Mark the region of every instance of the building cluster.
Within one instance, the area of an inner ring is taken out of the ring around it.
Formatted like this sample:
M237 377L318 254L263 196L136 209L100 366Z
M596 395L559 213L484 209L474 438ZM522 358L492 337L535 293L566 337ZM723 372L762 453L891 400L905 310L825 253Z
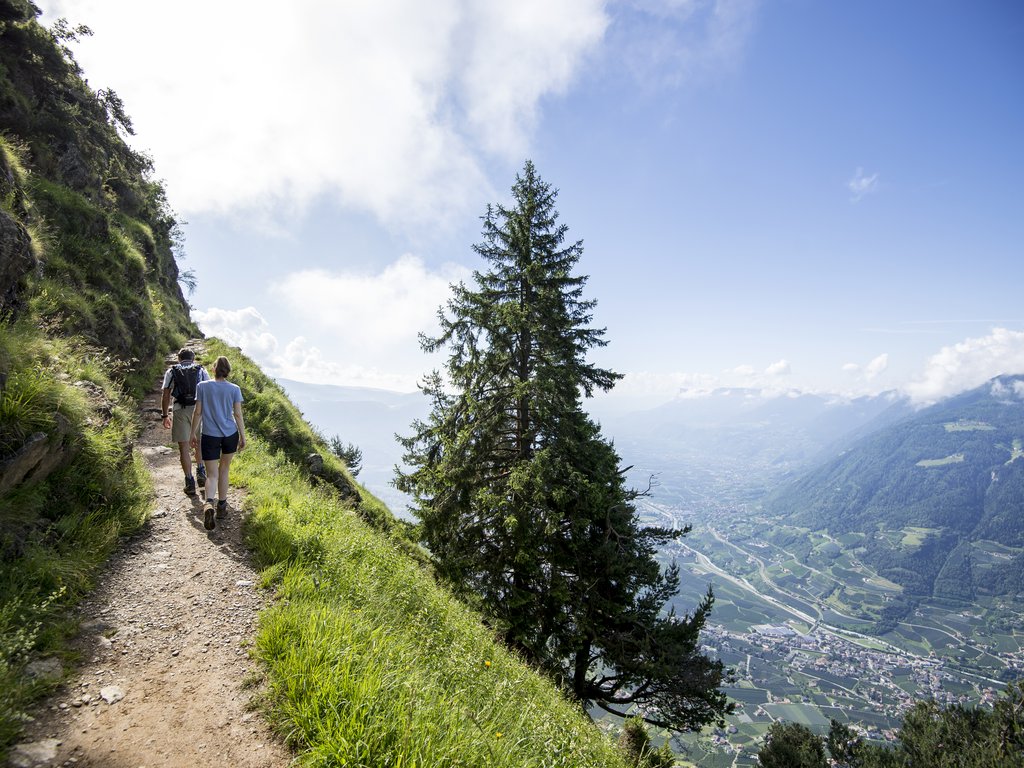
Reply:
M995 680L979 686L970 697L962 693L964 676L941 657L922 657L890 650L873 650L831 633L818 630L803 634L786 625L766 625L754 625L749 633L733 633L720 627L707 627L704 641L707 647L747 654L785 669L790 680L799 680L803 695L798 697L778 697L751 673L750 663L735 670L738 680L747 677L756 687L766 687L769 691L769 703L811 703L834 697L844 701L838 705L848 710L851 699L861 702L864 710L886 716L896 722L918 701L932 699L944 706L955 704L990 703L997 698L1002 687ZM885 731L868 734L876 738L886 737Z

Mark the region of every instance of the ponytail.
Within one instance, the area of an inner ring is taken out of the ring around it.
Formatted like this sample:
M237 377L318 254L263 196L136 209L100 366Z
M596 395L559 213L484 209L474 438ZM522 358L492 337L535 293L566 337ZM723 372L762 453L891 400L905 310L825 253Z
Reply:
M216 359L214 371L216 378L227 378L230 373L231 369L230 363L226 357L221 356Z

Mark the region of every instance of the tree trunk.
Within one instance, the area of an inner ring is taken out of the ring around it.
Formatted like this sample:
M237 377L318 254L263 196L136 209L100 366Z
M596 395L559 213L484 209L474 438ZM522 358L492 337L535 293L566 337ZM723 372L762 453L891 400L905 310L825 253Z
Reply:
M575 697L581 700L585 698L587 686L587 674L589 670L591 649L592 641L588 639L580 649L575 653L574 667L573 690Z

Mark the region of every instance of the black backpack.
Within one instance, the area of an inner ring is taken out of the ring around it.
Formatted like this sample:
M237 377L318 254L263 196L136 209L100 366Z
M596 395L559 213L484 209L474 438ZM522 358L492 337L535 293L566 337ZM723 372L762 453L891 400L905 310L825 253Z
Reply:
M179 364L172 367L172 377L174 385L172 391L175 402L183 406L191 406L196 404L196 392L201 365L192 365L185 367Z

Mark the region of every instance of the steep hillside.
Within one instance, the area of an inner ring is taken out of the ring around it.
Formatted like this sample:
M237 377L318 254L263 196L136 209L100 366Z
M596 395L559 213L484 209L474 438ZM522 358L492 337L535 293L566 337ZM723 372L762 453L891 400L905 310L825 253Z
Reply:
M58 23L53 32L36 23L34 5L16 0L0 0L0 244L4 257L0 271L0 310L8 321L24 318L62 336L78 335L124 361L152 362L157 349L194 332L181 289L174 251L181 237L160 184L152 179L152 161L127 146L119 132L131 133L131 124L117 95L110 91L92 92L64 44L87 30L71 30Z
M926 409L861 440L837 458L776 493L766 504L768 509L789 518L789 522L836 536L859 534L858 556L882 575L904 587L908 595L967 600L979 593L1012 596L1024 589L1024 376L1003 376L976 389Z
M151 162L127 146L118 131L130 132L131 124L116 93L90 90L64 44L86 29L71 30L59 21L51 31L36 23L37 8L25 0L0 0L0 328L0 522L4 523L0 546L0 564L47 524L41 520L49 475L80 465L89 436L115 429L122 449L110 462L130 462L130 416L118 409L126 391L138 395L161 364L163 353L199 332L189 318L174 254L180 235L160 185L151 178ZM32 489L35 502L12 503L11 495Z

